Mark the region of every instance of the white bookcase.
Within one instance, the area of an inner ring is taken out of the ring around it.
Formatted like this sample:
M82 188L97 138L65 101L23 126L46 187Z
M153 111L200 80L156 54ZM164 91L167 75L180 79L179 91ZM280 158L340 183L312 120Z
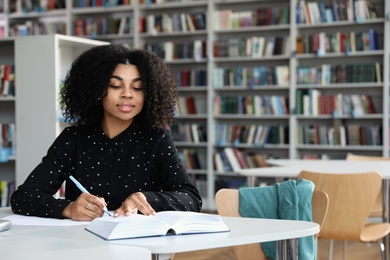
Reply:
M104 42L70 36L58 35L44 35L33 37L18 37L15 41L15 68L17 76L17 87L16 120L17 129L16 133L17 143L16 148L17 152L16 161L16 175L15 179L17 185L21 184L34 167L38 164L46 153L48 148L52 143L59 133L61 129L61 122L58 97L60 84L65 77L67 71L70 67L72 61L80 54L95 45L108 44Z
M86 35L81 38L58 35L54 36L22 37L0 41L0 61L5 59L16 64L17 92L16 99L8 98L0 98L0 121L15 122L17 127L17 154L14 160L4 164L0 162L0 173L7 172L7 178L12 178L16 163L16 181L19 185L30 171L39 161L58 133L60 126L57 117L58 104L56 100L59 82L70 62L80 51L92 45L100 44L104 41L141 48L146 44L155 45L166 42L193 42L197 40L204 41L207 50L204 56L196 56L183 59L170 59L165 62L175 70L186 69L198 69L207 71L207 82L203 85L191 85L178 88L180 97L192 96L199 100L204 100L201 113L179 115L178 120L184 124L201 124L207 129L207 142L176 142L177 150L191 149L206 156L206 164L199 169L189 169L188 171L202 191L204 202L204 209L215 209L214 196L220 180L246 180L231 171L215 171L213 157L216 152L227 147L237 148L245 152L258 153L281 158L299 158L313 154L324 154L341 158L349 152L360 154L380 156L390 156L389 112L390 108L389 56L390 52L390 23L388 19L390 11L390 0L372 0L378 12L378 18L361 22L353 20L328 23L310 24L297 24L297 6L302 0L197 0L163 1L157 5L151 2L144 4L134 0L129 5L112 7L74 7L74 1L67 1L67 8L41 13L9 13L8 1L6 1L4 14L0 16L0 26L4 24L6 35L12 23L30 21L62 21L66 26L66 35L73 35L74 20L86 18L97 19L101 17L112 18L131 17L132 21L129 33L120 34ZM296 94L298 90L309 91L316 88L324 95L349 94L372 94L377 110L374 114L355 115L351 114L341 116L333 114L307 115L296 114ZM374 29L378 32L381 49L374 51L362 51L353 53L297 54L297 37L317 32L334 33L341 32L364 31ZM336 120L345 125L356 124L365 126L378 125L382 127L382 145L342 145L302 144L297 141L298 128L304 125L333 125ZM382 81L378 82L315 84L298 84L296 72L300 66L312 66L326 64L350 64L376 61L381 64ZM280 115L214 114L214 97L225 96L282 96L288 98L289 113ZM288 51L280 55L272 55L265 57L215 57L213 52L215 41L226 42L234 38L244 38L253 36L264 37L288 37ZM265 66L286 66L290 72L287 84L253 85L244 86L216 84L213 79L215 71L220 68L236 68L240 66L244 67ZM260 145L241 143L218 143L218 124L264 125L279 125L287 128L288 143L268 143ZM236 12L244 12L253 11L259 8L276 7L290 7L288 24L257 26L233 29L215 28L216 11L229 10ZM183 32L140 31L142 18L152 15L204 12L206 19L206 29ZM330 0L306 0L306 3L313 2L331 4ZM355 0L339 0L347 5L353 6ZM45 55L39 50L45 50ZM16 50L12 52L14 45Z

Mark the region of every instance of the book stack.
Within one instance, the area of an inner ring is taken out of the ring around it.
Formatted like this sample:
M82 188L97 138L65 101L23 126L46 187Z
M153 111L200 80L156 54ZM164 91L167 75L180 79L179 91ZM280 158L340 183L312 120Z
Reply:
M257 147L262 146L266 144L288 144L288 127L281 125L255 125L253 124L249 125L227 124L217 124L216 128L215 137L216 144L220 146L230 145L234 145L234 146L242 144L253 145Z
M368 51L379 50L380 46L379 45L378 34L375 29L369 29L368 31L336 32L334 33L318 32L308 35L302 35L297 37L297 53L302 54L315 53L313 54L323 55L327 53L353 53L361 51Z
M0 207L9 207L10 205L10 198L11 194L15 191L15 182L13 181L4 180L0 180Z
M365 63L343 64L327 64L308 66L299 66L296 71L297 75L297 84L317 84L326 85L336 83L357 83L382 82L382 65L378 62L373 63Z
M259 57L279 55L287 55L289 52L289 36L274 36L262 37L253 36L249 37L243 37L226 39L222 40L218 40L214 41L213 46L213 51L214 57Z
M353 14L353 8L349 0L335 1L331 1L330 4L326 4L323 2L307 2L304 0L300 0L296 8L296 20L297 24L312 24L329 23L341 21L353 21L354 19Z
M174 141L187 142L198 143L203 142L207 142L207 133L205 125L194 123L178 123L180 124L175 124L170 127L172 135Z
M271 7L259 8L253 11L234 11L229 9L223 10L218 10L214 11L213 17L215 17L214 24L214 28L217 30L222 30L242 28L256 26L279 25L288 24L290 11L289 6L285 6L281 8L277 7Z
M1 65L0 66L0 96L15 96L15 65L3 64Z
M278 96L274 95L270 96L257 96L259 95L251 96L230 96L225 95L221 96L216 96L214 99L214 115L225 114L258 115L256 116L265 115L284 115L289 114L288 107L288 98L285 96Z
M140 17L140 23L145 23L145 26L141 32L156 35L154 34L161 33L184 32L192 32L206 29L206 17L204 13L181 13L169 14L166 13L162 14L150 14L145 17Z
M254 153L245 153L237 148L225 147L214 154L213 159L214 170L218 172L232 172L230 171L236 172L242 169L264 167L269 167L265 162L267 156L262 154Z
M212 75L212 83L215 88L228 87L246 87L255 88L258 86L262 86L266 85L273 86L289 86L289 80L290 72L288 66L280 65L282 66L265 66L247 67L237 66L233 68L229 67L222 67L214 68Z
M201 40L197 40L193 41L189 41L177 42L170 41L154 43L148 43L144 44L144 48L153 52L159 57L163 59L168 62L170 61L184 59L190 59L199 60L205 58L206 52L206 42Z
M382 145L382 129L380 125L347 124L343 126L340 122L336 123L332 125L328 124L310 124L298 126L297 133L297 144L314 145L338 145L342 146L349 145L359 145L378 146Z

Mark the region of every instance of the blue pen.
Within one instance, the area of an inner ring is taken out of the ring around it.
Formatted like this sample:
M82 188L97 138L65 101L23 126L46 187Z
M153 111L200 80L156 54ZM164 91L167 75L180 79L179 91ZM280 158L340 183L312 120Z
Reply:
M70 175L69 177L79 189L83 192L90 194L85 188L85 187L82 186L80 182L77 181L74 177ZM112 217L112 215L106 208L104 209L103 209L105 213L111 217Z

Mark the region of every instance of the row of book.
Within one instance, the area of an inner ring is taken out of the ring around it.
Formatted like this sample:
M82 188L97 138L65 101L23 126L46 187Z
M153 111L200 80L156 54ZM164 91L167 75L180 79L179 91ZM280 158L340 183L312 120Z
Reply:
M78 36L85 36L96 37L100 35L106 35L111 34L122 35L131 33L134 25L133 26L134 21L133 17L129 16L123 16L121 17L95 17L83 18L77 19L73 21L73 35Z
M329 5L322 2L313 2L313 1L306 3L306 0L300 0L297 6L296 11L296 20L297 24L313 24L328 23L340 21L353 21L353 16L352 7L348 0L338 1L330 1Z
M289 114L289 106L288 97L284 96L276 96L278 95L264 96L254 95L248 96L231 96L225 95L219 96L219 95L214 98L214 115L229 114L254 115L260 116L263 115L285 115Z
M265 162L267 156L253 152L249 153L244 152L237 148L226 147L216 152L213 156L213 165L214 169L218 172L226 172L233 171L235 172L242 169L250 168L265 167L266 163Z
M344 64L327 64L307 66L299 66L297 69L297 84L319 84L324 85L338 83L344 83L375 82L382 82L382 65L378 62L373 63L366 63Z
M207 193L208 195L207 188L207 182L206 178L200 175L191 175L193 176L192 181L195 186L199 192L202 198L207 198Z
M378 12L375 5L373 1L369 0L354 0L354 10L355 20L358 22L368 21L373 19L378 18Z
M178 151L179 155L179 157L182 161L183 165L186 169L207 169L207 157L205 152L198 151L194 149L184 149L180 151Z
M60 21L58 22L42 22L30 20L28 20L24 22L14 22L10 23L9 28L9 35L10 37L17 36L24 36L39 35L56 34L54 33L62 34L66 34L66 25L65 23Z
M49 0L45 1L35 0L11 0L13 1L9 1L10 5L9 7L11 13L19 13L24 12L22 13L37 12L44 12L59 9L65 9L66 7L66 0Z
M177 111L179 115L188 115L201 114L206 115L207 113L207 101L205 97L185 96L179 96L179 102L178 106Z
M306 90L298 89L296 92L296 114L301 115L320 115L331 114L335 116L339 116L352 115L355 117L360 115L371 114L376 114L376 109L373 101L371 95L367 94L341 94L341 93L334 95L322 95L321 91L317 89L312 89Z
M223 188L239 189L240 188L245 187L249 187L245 178L241 176L242 177L238 177L232 178L231 176L227 177L219 176L214 180L215 191L217 191Z
M346 158L347 157L343 154L344 155L338 155L322 153L305 153L300 155L300 159L311 160L320 160L318 159L325 160L345 160Z
M283 65L281 66L269 66L247 67L237 66L233 68L229 67L224 68L224 67L215 68L212 73L212 85L217 88L224 87L248 87L253 88L256 86L268 85L283 86L288 86L290 77L290 71L288 66Z
M262 146L266 144L289 144L288 133L288 126L280 125L258 125L252 124L248 125L230 124L217 124L215 134L215 141L218 146L232 145L236 146L241 144L245 144L258 146Z
M340 21L355 21L359 22L366 21L373 19L378 18L378 13L376 9L375 5L372 1L368 0L354 0L352 6L349 0L338 1L334 0L330 0L328 4L321 2L313 2L315 1L307 2L307 4L305 0L300 0L297 6L296 11L296 20L297 24L313 24L330 23Z
M216 10L213 15L214 19L214 28L217 30L224 30L257 26L274 25L278 25L289 24L290 14L290 6L279 7L275 6L275 7L258 8L258 9L251 11L244 11L222 10Z
M15 190L15 182L13 181L4 180L0 180L0 207L9 207L10 205L10 199L11 195Z
M0 96L15 96L15 67L14 65L6 64L1 64L0 67Z
M74 7L84 8L89 7L108 7L126 5L131 5L133 0L75 0L74 3Z
M289 36L270 36L266 37L258 36L252 36L250 37L244 37L216 40L213 44L213 53L214 57L267 57L277 55L286 55L290 53L290 43Z
M14 123L4 123L0 124L0 162L7 162L9 158L10 157L15 155L16 142L15 140L16 132L16 128Z
M180 123L176 123L171 126L170 129L172 136L172 137L174 141L186 142L196 143L207 142L207 130L205 125L194 123L186 123L188 124Z
M182 0L138 0L140 4L144 4L148 5L155 4L160 4L169 3L178 2L182 2Z
M298 54L309 53L313 53L319 55L323 55L327 53L354 53L358 51L363 51L378 50L379 48L378 33L373 29L369 29L368 31L358 32L337 32L331 33L321 32L317 32L310 35L303 35L297 37L297 48L296 50Z
M207 86L207 70L205 69L199 69L194 68L194 69L175 69L176 79L178 87L200 86Z
M345 125L339 124L335 125L317 124L313 124L309 125L302 125L298 126L297 131L297 144L304 144L308 145L312 144L319 145L339 145L343 146L350 145L363 145L378 146L382 145L382 126L372 124L368 125L358 124L349 124Z
M161 14L150 14L145 17L141 17L139 22L140 26L140 32L154 34L163 32L167 33L178 32L193 32L199 30L206 30L206 17L204 13L176 13L172 14L166 13Z
M159 57L166 61L170 61L182 59L189 59L200 60L206 57L206 52L207 42L200 40L195 40L193 41L172 41L152 43L148 43L144 44L144 48L153 52Z

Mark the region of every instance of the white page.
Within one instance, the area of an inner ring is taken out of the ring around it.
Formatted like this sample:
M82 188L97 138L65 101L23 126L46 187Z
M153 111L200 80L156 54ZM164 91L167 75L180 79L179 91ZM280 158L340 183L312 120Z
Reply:
M89 221L76 221L69 219L44 218L43 217L27 216L14 214L3 218L2 219L11 221L13 226L19 226L17 225L23 226L27 225L32 226L71 226L82 225L86 225L91 222Z

